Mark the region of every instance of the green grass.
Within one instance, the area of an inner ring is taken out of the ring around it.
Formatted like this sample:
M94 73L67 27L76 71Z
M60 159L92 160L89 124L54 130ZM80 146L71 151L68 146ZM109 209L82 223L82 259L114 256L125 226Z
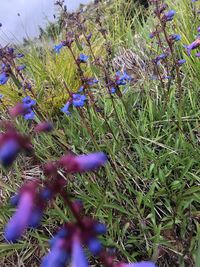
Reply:
M188 58L181 47L179 52L187 58L187 63L182 69L184 77L182 84L184 91L182 102L183 109L180 117L180 108L175 83L172 84L168 100L159 82L145 79L130 87L122 99L115 97L114 101L117 115L110 98L103 89L97 89L95 95L98 105L102 110L104 118L91 107L84 108L84 121L78 111L74 110L71 117L64 116L58 111L67 96L64 91L62 81L66 80L69 85L76 89L79 85L75 75L75 68L66 52L62 52L59 56L54 57L46 47L44 50L45 58L39 58L35 48L31 48L30 53L26 57L27 68L30 76L36 82L35 89L38 95L38 102L44 116L50 117L55 123L56 130L51 135L42 135L34 139L33 143L35 148L37 157L43 162L56 159L69 149L76 153L86 153L98 150L106 151L110 159L106 167L95 173L90 173L70 178L69 189L76 198L83 200L85 207L86 213L95 217L106 224L108 228L108 234L102 238L103 245L115 248L119 259L130 261L148 260L152 259L157 261L158 266L166 267L179 266L194 266L199 267L199 255L200 181L200 134L199 123L200 119L198 70L200 64L198 59ZM48 250L48 240L55 232L58 226L71 218L70 213L58 197L55 204L46 211L42 226L37 230L28 232L18 244L13 245L5 243L1 236L0 253L0 261L2 266L12 266L13 262L19 266L39 266L39 260ZM9 171L1 170L0 190L2 203L0 214L0 233L14 210L8 203L8 198L19 188L23 181L34 176L44 178L41 174L39 166L29 158L20 157ZM137 51L141 45L133 44L132 21L128 24L126 33L123 18L115 17L115 22L109 36L116 50L121 46L131 47ZM195 26L190 23L190 10L186 0L179 5L177 17L175 23L178 34L181 30L183 41L187 44L194 39ZM140 25L138 32L140 36L146 38L146 45L149 49L150 44L146 37L152 28L153 18L148 18L146 24ZM28 124L19 118L17 125L24 132L30 131ZM54 95L59 98L57 102L50 102ZM16 102L16 94L13 90L13 101ZM9 92L6 96L9 100L11 96ZM90 259L92 263L96 263L94 259ZM9 89L5 86L4 93ZM119 8L117 4L113 8Z

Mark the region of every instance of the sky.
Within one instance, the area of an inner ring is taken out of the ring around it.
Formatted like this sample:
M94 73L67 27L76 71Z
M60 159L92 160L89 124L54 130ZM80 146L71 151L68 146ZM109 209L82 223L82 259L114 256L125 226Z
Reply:
M0 30L0 45L4 45L8 43L13 42L17 43L25 37L32 37L37 36L38 32L38 25L44 26L48 20L53 21L53 15L55 12L55 8L54 4L55 0L0 0L1 4L0 5L0 23L2 23L2 26ZM90 0L65 0L68 10L72 10L76 9L79 5L81 3L85 4L92 1Z

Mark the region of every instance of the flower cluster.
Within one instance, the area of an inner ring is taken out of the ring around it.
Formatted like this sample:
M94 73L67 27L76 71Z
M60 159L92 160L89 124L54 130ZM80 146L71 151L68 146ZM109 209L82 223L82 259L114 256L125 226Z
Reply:
M23 150L26 152L30 152L32 149L32 145L28 137L22 135L18 132L15 129L11 124L7 123L3 126L6 128L6 132L0 134L0 161L3 166L6 167L13 163L19 153Z
M78 108L83 107L87 98L85 95L79 94L72 94L71 98L67 102L61 110L63 112L68 115L72 114L70 113L69 109L71 105Z

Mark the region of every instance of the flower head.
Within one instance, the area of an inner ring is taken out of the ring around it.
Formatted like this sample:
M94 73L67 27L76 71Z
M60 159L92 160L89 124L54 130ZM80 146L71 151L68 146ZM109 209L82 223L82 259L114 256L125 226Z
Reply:
M82 172L91 171L96 169L104 165L107 161L107 157L105 153L101 152L97 152L95 153L88 154L84 155L76 156L70 154L70 155L63 156L60 160L60 165L64 168L69 172Z
M7 83L9 77L8 76L5 72L2 72L0 75L0 85L3 85Z
M62 43L59 44L54 46L54 50L56 53L60 53L60 51L64 46L64 44Z
M34 110L33 112L30 108L27 113L24 115L24 119L27 120L33 120L35 116Z
M187 62L186 61L185 59L182 59L178 60L179 67L180 66L182 65Z
M25 107L30 108L35 105L36 105L36 101L32 99L31 98L30 96L26 96L26 97L22 99L22 101Z
M73 106L78 107L83 107L85 103L86 99L86 96L85 95L77 94L73 94L72 98L72 102Z
M200 45L200 38L197 39L189 45L187 46L186 47L188 55L192 54L191 53L191 50L193 50L199 47Z
M26 65L21 65L19 66L18 66L15 68L19 71L21 71L25 69L26 67Z
M171 10L166 13L164 15L162 19L164 21L169 21L173 20L173 18L176 13L176 11L172 10Z
M9 166L15 159L20 150L20 146L17 140L13 139L9 139L3 143L0 148L0 161L3 166Z
M82 54L80 54L78 60L82 63L86 63L89 57L89 56Z
M71 104L71 102L69 101L63 106L65 107L61 108L61 111L66 114L68 115L72 114L69 112L69 108Z

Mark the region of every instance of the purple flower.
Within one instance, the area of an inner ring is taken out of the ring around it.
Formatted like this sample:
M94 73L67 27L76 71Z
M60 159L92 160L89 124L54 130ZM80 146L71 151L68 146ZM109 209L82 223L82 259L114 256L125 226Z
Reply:
M82 54L80 54L79 59L80 62L82 63L86 63L89 57L89 56Z
M182 40L181 39L181 35L177 34L172 34L171 36L170 34L170 39L176 41Z
M97 79L93 78L89 78L87 81L87 83L89 86L93 86L93 85L98 83L99 81Z
M198 38L198 39L191 43L190 45L186 46L187 52L189 56L191 54L191 50L193 50L199 47L200 45L200 38Z
M67 155L63 156L60 160L60 163L61 167L65 168L68 172L73 172L71 173L78 172L85 172L94 170L104 165L107 161L107 157L105 153L101 152L97 152L95 153L87 154L76 156L69 154L71 155Z
M98 223L94 225L94 231L98 234L104 234L108 231L107 230L106 226L102 223Z
M32 99L31 98L30 96L26 96L26 97L22 99L22 101L25 107L30 108L35 105L36 105L36 101Z
M163 53L161 54L154 59L156 60L154 60L157 65L160 61L161 60L165 59L168 55L169 54Z
M4 72L3 71L0 75L0 85L3 85L7 83L8 79L8 75Z
M25 69L27 67L24 65L19 65L21 66L17 66L16 69L19 71L21 71Z
M117 71L115 77L115 78L117 85L126 85L127 82L132 80L132 79L124 70L123 72Z
M39 207L35 207L32 211L31 215L29 219L28 227L35 228L36 228L40 225L43 214L43 210Z
M179 62L178 63L180 66L184 64L185 62L186 64L186 60L185 59L181 59L177 61Z
M78 238L74 238L72 246L72 262L71 267L89 267L88 263L86 258L82 247L80 242Z
M168 12L164 14L163 19L165 21L169 21L173 20L173 18L176 13L176 11L172 10L168 11Z
M34 119L35 115L34 111L33 111L30 109L24 116L25 121L26 120L30 120Z
M102 250L102 246L99 240L95 238L93 238L89 240L87 245L88 245L89 250L90 250L93 255L98 255Z
M199 52L195 54L196 57L200 57L200 52Z
M9 241L15 242L16 240L20 238L20 237L28 226L30 217L32 213L33 205L33 195L30 193L32 192L26 192L22 194L19 201L18 208L14 215L13 216L10 220L5 229L5 238Z
M16 58L23 58L24 56L25 55L20 53L16 55Z
M41 267L65 267L67 263L69 260L69 256L65 249L64 247L63 249L63 242L64 242L62 238L58 238L55 243L52 247L51 250L48 255L43 258L42 261Z
M60 53L60 50L65 46L63 45L65 44L61 43L57 45L55 45L54 50L56 53Z
M86 99L86 96L85 95L77 94L73 94L72 98L72 102L73 106L78 107L83 107L85 103Z
M69 108L71 104L72 103L68 101L64 106L65 107L61 108L61 111L66 114L68 115L72 114L69 112Z
M0 160L1 164L5 167L10 165L15 159L20 150L20 146L18 142L17 141L13 139L9 139L5 143L4 142L0 148Z
M0 94L0 99L1 99L5 96L3 94Z
M113 86L110 90L111 95L112 94L115 94L116 92L116 90Z

